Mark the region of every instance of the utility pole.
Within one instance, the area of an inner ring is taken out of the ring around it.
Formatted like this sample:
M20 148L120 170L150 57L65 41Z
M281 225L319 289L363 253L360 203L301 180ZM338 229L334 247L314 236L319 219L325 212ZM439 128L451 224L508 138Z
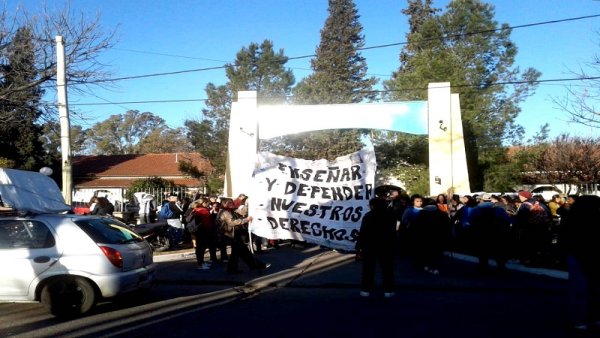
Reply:
M60 125L62 164L62 191L65 203L71 205L72 203L72 174L71 159L70 136L70 127L67 95L66 72L66 63L64 45L64 41L62 36L56 36L57 60L57 94L59 114Z

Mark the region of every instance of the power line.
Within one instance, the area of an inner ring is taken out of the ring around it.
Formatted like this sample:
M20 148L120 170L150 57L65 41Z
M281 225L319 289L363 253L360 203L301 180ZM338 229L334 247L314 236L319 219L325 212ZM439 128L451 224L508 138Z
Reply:
M137 101L131 101L113 102L79 103L69 103L70 106L91 106L110 105L133 104L157 103L167 103L190 102L199 102L209 100L205 98L203 99L183 99L163 100L159 100Z
M460 88L475 88L504 85L512 85L530 83L534 83L541 84L557 82L583 81L590 80L600 80L600 76L595 77L589 77L567 78L552 79L529 81L531 80L513 81L508 81L477 85L479 84L450 85L445 87L457 89ZM199 102L209 100L206 98L197 99L184 99L162 100L132 101L114 102L70 103L73 106L95 106L108 105L131 104L163 103ZM409 88L385 90L380 90L364 91L364 93L386 93L402 91L427 90L427 87L412 87L414 88Z
M493 32L520 28L524 28L536 26L566 22L600 17L600 13L592 15L545 21L513 26L509 26L493 29L455 34L445 34L442 38L454 37L454 38L489 33ZM91 81L72 82L78 84L88 84L128 80L142 78L172 75L220 69L225 69L227 65L219 66L186 70L141 75ZM408 44L410 42L397 42L399 43L394 43L358 48L358 50L367 50L384 48ZM306 55L293 57L288 57L286 61L315 57L315 54ZM417 43L441 39L439 38L431 38L412 42ZM149 54L170 55L168 54L157 53L151 52L144 52ZM178 55L171 55L178 57L185 57ZM141 51L130 50L134 52L143 52Z

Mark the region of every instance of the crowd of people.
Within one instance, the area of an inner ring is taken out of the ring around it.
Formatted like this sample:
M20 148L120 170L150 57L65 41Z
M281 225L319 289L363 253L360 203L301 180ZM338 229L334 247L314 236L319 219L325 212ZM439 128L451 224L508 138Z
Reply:
M241 193L236 199L212 196L205 196L198 194L192 198L170 195L154 210L143 207L140 216L149 222L164 221L169 225L169 237L170 249L178 249L186 246L184 242L191 244L195 251L198 270L209 270L217 264L225 264L227 272L232 274L241 272L239 265L240 260L245 263L250 270L262 271L271 265L262 261L250 250L250 240L248 232L248 223L253 219L248 213L247 196ZM255 251L260 252L263 248L257 241ZM205 261L205 254L208 250L209 259Z
M600 268L594 263L600 255L600 247L596 244L600 235L600 197L593 195L563 197L555 194L550 201L545 201L541 195L534 196L530 191L521 190L515 196L505 195L500 196L488 194L458 196L441 194L433 198L417 195L407 196L394 189L385 196L379 196L369 202L371 209L363 218L356 246L357 254L363 261L362 284L361 296L368 296L373 288L375 266L378 261L382 269L384 297L393 297L393 258L397 248L412 258L416 269L435 275L440 273L439 262L444 250L464 252L478 257L478 268L486 274L490 269L489 261L493 259L498 270L504 272L508 260L515 260L524 265L532 266L557 265L566 268L569 274L569 302L572 323L577 330L587 330L590 324L600 328Z

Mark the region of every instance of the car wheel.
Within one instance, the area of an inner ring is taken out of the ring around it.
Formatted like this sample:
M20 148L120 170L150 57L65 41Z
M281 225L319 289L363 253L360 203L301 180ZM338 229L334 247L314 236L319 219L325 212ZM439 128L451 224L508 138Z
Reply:
M96 304L96 295L93 286L86 280L82 278L60 278L50 282L43 288L41 295L41 301L44 307L53 315L59 317L74 317L82 315L91 309Z

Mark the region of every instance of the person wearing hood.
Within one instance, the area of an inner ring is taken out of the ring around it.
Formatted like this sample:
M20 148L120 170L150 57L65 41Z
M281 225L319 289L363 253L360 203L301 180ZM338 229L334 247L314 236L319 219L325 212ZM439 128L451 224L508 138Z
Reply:
M156 209L157 211L156 201L153 195L143 192L139 192L134 194L139 203L139 224L144 224L153 223L156 217Z

